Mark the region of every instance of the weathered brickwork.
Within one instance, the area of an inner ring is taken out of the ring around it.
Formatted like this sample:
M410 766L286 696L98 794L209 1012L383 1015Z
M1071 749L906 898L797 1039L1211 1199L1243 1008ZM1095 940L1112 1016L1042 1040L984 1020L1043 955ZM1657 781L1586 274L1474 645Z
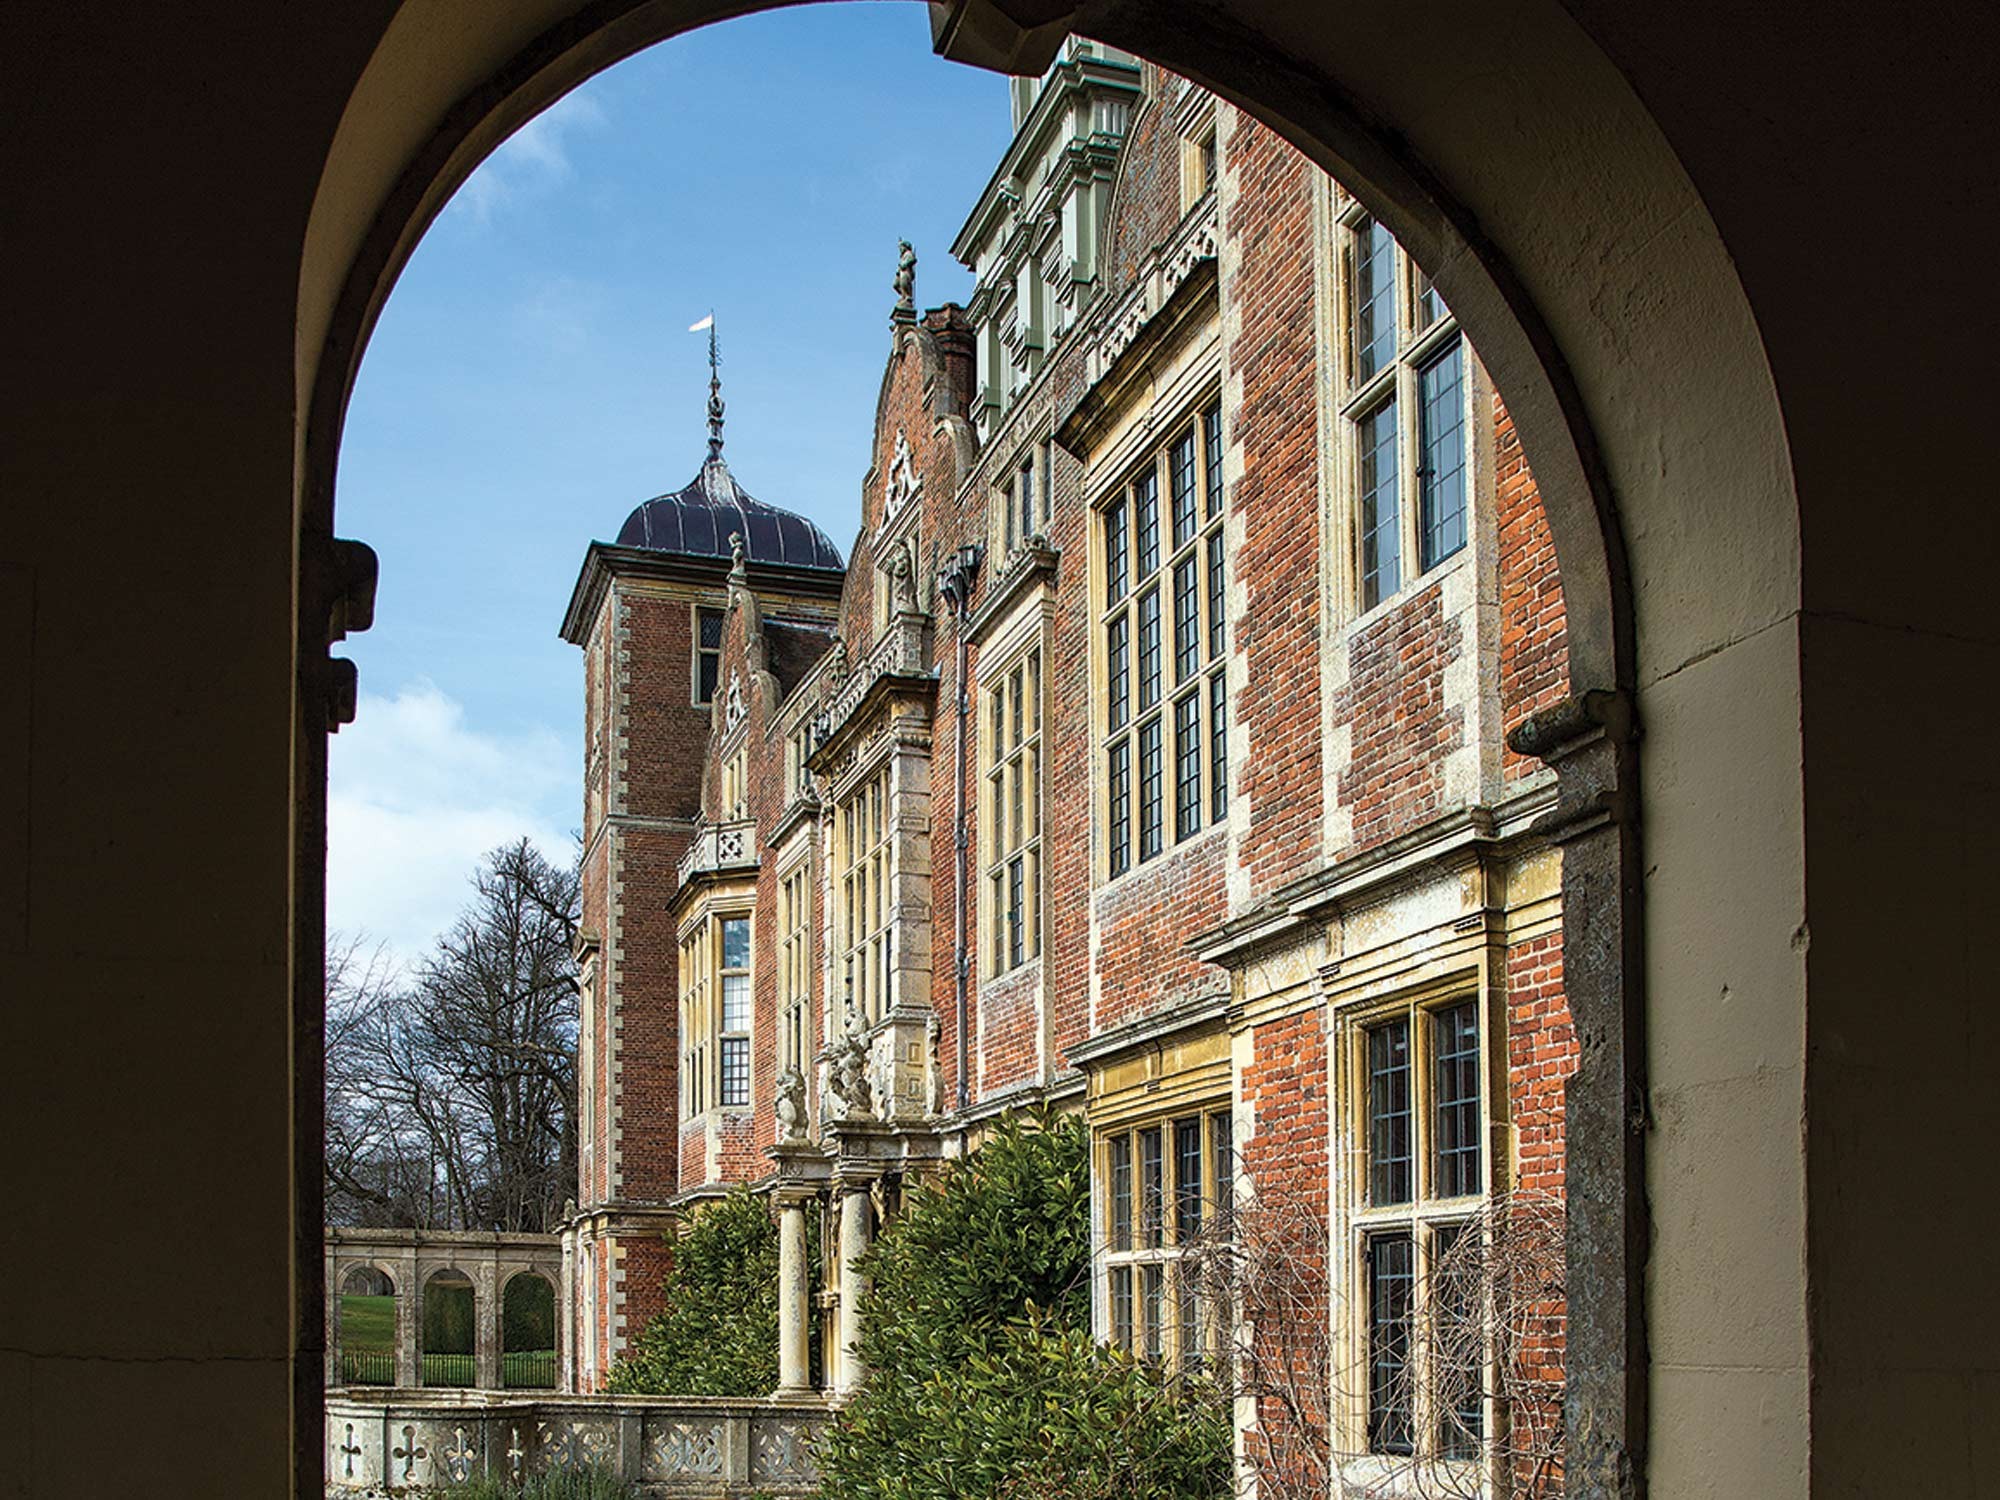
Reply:
M1315 862L1322 793L1319 681L1319 435L1317 416L1318 348L1311 198L1317 175L1295 149L1246 116L1230 110L1224 160L1224 299L1230 398L1225 404L1226 439L1238 457L1232 504L1241 539L1233 562L1243 590L1243 611L1231 622L1245 666L1237 712L1248 731L1250 753L1233 778L1251 810L1238 859L1249 872L1252 896L1261 895Z
M1443 613L1441 589L1435 584L1421 588L1363 623L1350 637L1347 702L1338 706L1351 726L1349 760L1338 776L1339 796L1352 814L1353 851L1360 851L1419 826L1444 811L1442 758L1463 743L1463 708L1446 700L1444 673L1464 649L1461 622Z
M1326 1306L1333 1285L1325 1254L1328 1214L1329 1126L1326 1086L1328 1054L1323 1014L1316 1008L1254 1027L1251 1063L1241 1071L1238 1087L1249 1129L1241 1148L1241 1166L1248 1190L1237 1189L1249 1235L1264 1247L1265 1284L1244 1288L1245 1305L1262 1314L1251 1326L1260 1370L1295 1397L1290 1403L1271 1396L1259 1401L1257 1422L1245 1441L1253 1460L1295 1477L1314 1470L1301 1452L1323 1449L1328 1437L1323 1397L1326 1338L1315 1328L1298 1326L1302 1310Z
M1213 831L1146 864L1102 890L1096 898L1098 941L1096 960L1098 991L1093 1030L1102 1030L1128 1023L1144 1014L1229 990L1226 971L1196 959L1186 947L1187 938L1226 919L1227 909L1223 864L1227 845Z
M1496 465L1495 494L1498 527L1501 616L1500 674L1503 715L1509 731L1530 713L1558 702L1567 692L1566 619L1554 544L1534 480L1503 402L1494 396ZM1505 775L1514 782L1544 771L1539 762L1504 748Z
M1560 1196L1565 1192L1565 1127L1564 1088L1577 1063L1579 1048L1563 988L1562 936L1558 931L1513 946L1508 952L1508 1073L1516 1141L1515 1184L1522 1191Z

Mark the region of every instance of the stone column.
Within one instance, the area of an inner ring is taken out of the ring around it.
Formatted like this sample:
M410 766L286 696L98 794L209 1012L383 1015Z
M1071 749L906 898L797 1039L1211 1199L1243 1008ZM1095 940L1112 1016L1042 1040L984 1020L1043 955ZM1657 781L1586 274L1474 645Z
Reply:
M810 1391L809 1348L809 1278L806 1213L808 1200L795 1196L780 1198L779 1291L779 1380L777 1394L786 1395Z
M863 1374L859 1348L862 1323L860 1305L866 1290L866 1280L857 1266L872 1244L872 1205L867 1183L850 1181L842 1184L839 1238L840 1346L836 1372L836 1389L843 1394L859 1387Z
M395 1379L399 1387L413 1387L420 1384L419 1361L419 1341L422 1288L420 1277L420 1263L413 1247L397 1258L395 1301L396 1334Z
M472 1270L475 1304L475 1376L477 1386L484 1391L502 1389L501 1368L501 1323L502 1317L500 1276L496 1257L489 1254L486 1264Z

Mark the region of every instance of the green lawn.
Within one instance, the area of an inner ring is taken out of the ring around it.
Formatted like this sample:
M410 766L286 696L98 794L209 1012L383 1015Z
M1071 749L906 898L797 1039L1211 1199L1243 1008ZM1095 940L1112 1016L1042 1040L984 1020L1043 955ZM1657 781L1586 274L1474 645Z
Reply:
M393 1351L395 1340L395 1309L393 1296L343 1295L341 1299L340 1345L343 1349Z

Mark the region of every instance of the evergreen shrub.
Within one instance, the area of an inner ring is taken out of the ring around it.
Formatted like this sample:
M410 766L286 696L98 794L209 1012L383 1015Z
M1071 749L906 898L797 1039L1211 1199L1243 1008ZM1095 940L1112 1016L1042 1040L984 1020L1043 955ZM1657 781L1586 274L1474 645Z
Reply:
M900 1216L884 1228L866 1266L873 1288L862 1310L866 1384L840 1415L822 1446L823 1500L1201 1500L1228 1495L1231 1477L1231 1423L1227 1406L1207 1383L1177 1378L1096 1344L1089 1333L1090 1266L1088 1137L1081 1120L1043 1116L1029 1123L1006 1117L983 1146L910 1195Z
M609 1373L608 1388L614 1393L719 1397L766 1396L777 1384L779 1243L777 1229L766 1201L740 1185L723 1199L694 1215L674 1236L662 1312L651 1321ZM808 1241L808 1268L817 1269L817 1247Z

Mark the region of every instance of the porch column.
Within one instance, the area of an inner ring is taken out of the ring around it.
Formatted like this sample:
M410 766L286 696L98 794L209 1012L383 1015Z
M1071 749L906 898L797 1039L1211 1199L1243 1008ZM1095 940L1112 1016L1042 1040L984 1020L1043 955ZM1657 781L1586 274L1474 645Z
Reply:
M859 1386L864 1375L859 1349L862 1327L860 1306L868 1286L857 1265L872 1243L872 1205L867 1182L843 1182L839 1234L840 1346L836 1372L836 1389L844 1394Z
M779 1380L777 1394L797 1394L811 1389L809 1362L809 1324L806 1208L809 1199L788 1195L779 1201L779 1321L778 1344Z

